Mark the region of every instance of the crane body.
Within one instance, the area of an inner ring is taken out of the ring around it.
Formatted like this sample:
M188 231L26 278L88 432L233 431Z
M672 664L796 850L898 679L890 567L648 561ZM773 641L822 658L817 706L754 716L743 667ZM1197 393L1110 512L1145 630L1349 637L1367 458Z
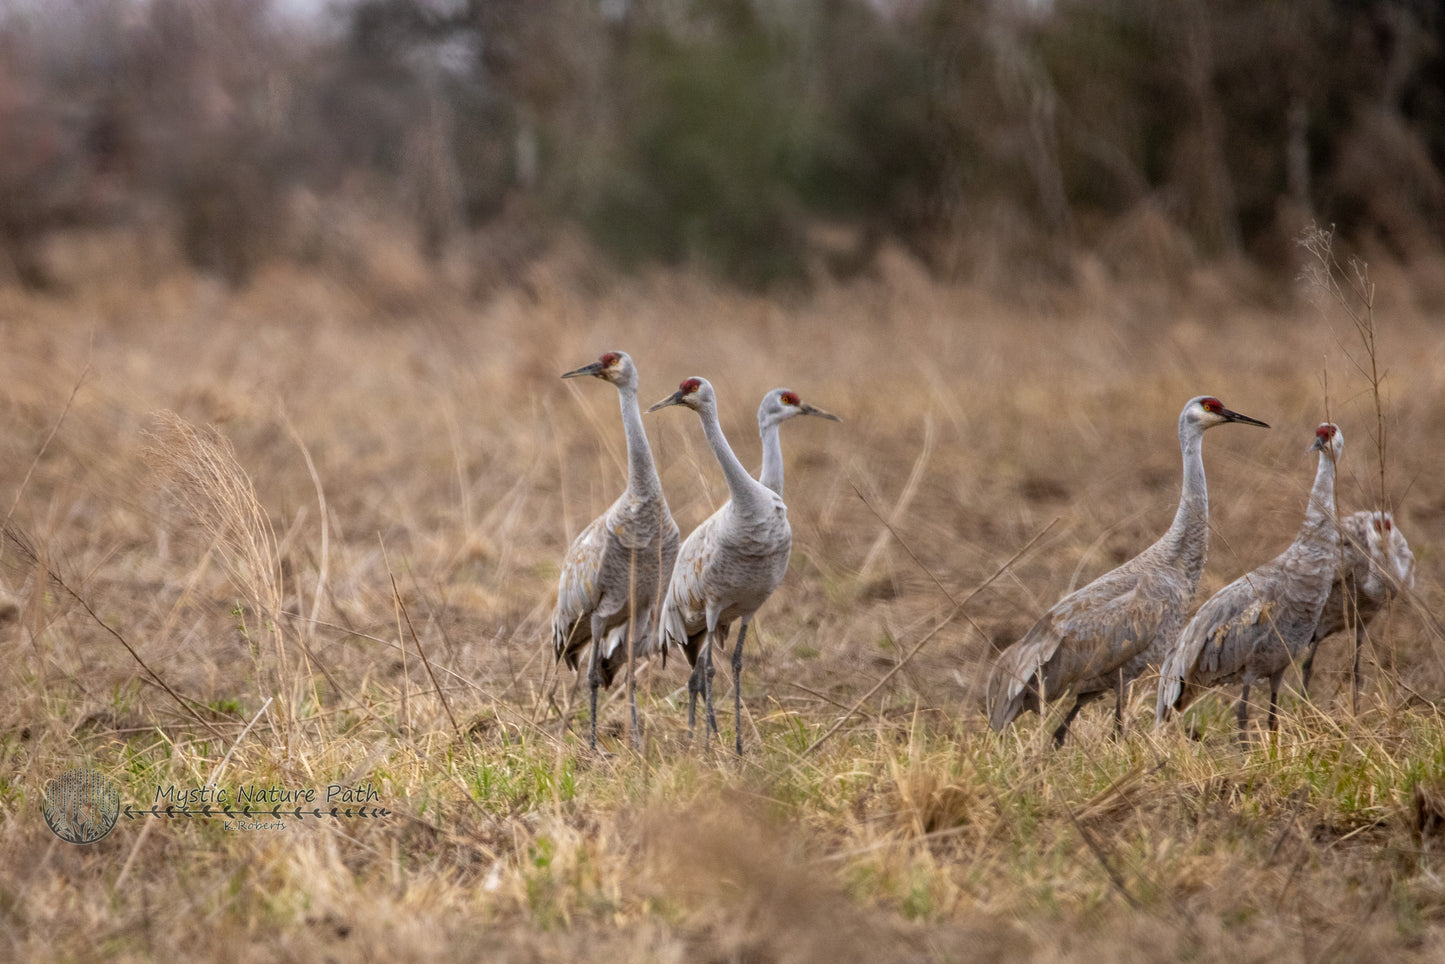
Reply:
M1277 727L1277 692L1285 669L1304 656L1326 602L1340 556L1339 528L1335 515L1336 464L1343 450L1343 434L1331 423L1319 425L1311 451L1319 452L1319 461L1303 524L1292 544L1273 560L1236 579L1207 600L1193 617L1164 661L1156 703L1156 724L1183 710L1207 687L1239 683L1243 688L1237 711L1241 742L1247 737L1249 687L1266 680L1270 685L1269 728Z
M1208 546L1208 499L1202 455L1202 433L1217 425L1236 423L1268 427L1265 423L1229 410L1214 397L1199 396L1186 403L1179 416L1178 433L1184 470L1180 502L1170 529L1140 554L1059 601L1045 613L1021 639L998 656L987 684L987 710L992 728L1001 731L1025 709L1040 711L1043 702L1072 695L1075 702L1053 734L1055 745L1061 745L1075 716L1084 705L1112 690L1116 693L1116 730L1121 730L1127 684L1147 666L1158 662L1181 628L1204 565Z
M1389 512L1361 510L1351 514L1342 521L1341 555L1332 586L1301 667L1301 687L1307 694L1317 649L1324 639L1345 629L1353 629L1355 637L1352 675L1354 700L1358 702L1360 654L1367 626L1401 590L1413 589L1415 558L1406 539Z
M623 352L607 352L595 363L564 374L563 378L590 376L608 381L617 386L628 450L628 485L621 496L575 538L564 559L552 623L553 655L574 670L579 666L582 650L590 646L587 671L591 715L589 744L596 749L598 688L610 686L619 666L626 663L634 745L640 744L633 666L629 661L646 655L655 636L656 614L679 547L679 530L669 511L643 425L637 398L637 372L631 358Z
M675 394L651 407L648 412L678 404L696 411L727 482L731 498L688 535L678 553L659 621L657 647L679 647L693 668L689 681L689 730L694 728L698 695L705 699L707 737L718 730L712 697L713 651L725 647L732 622L740 623L732 657L737 753L742 754L741 715L741 676L744 644L751 619L785 577L791 551L791 529L782 495L783 473L778 427L785 419L806 414L838 421L835 416L804 404L794 392L778 388L765 396L758 415L764 454L761 481L751 478L729 446L718 421L715 392L705 378L686 379Z

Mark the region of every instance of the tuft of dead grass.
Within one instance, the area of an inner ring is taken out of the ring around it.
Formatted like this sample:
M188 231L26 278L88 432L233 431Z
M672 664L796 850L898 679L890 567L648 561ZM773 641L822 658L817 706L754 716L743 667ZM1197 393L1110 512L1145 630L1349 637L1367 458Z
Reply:
M238 589L247 595L256 611L275 616L281 609L281 587L275 535L257 496L252 481L238 461L232 444L215 428L200 429L171 410L155 413L157 427L150 437L145 454L152 481L181 514L181 525L189 525L202 534L206 551L216 550Z

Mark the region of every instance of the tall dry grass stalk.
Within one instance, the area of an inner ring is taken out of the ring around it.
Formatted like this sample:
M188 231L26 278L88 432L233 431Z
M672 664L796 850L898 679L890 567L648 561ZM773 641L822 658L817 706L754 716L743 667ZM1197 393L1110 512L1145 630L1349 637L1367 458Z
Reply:
M1376 288L1370 277L1368 263L1351 256L1343 267L1333 253L1334 232L1312 225L1302 233L1300 243L1314 260L1304 269L1304 279L1323 307L1332 303L1349 319L1359 340L1359 348L1353 350L1341 340L1340 348L1355 370L1366 380L1372 401L1375 421L1374 436L1378 474L1378 503L1381 510L1389 511L1391 507L1386 482L1387 442L1383 380L1377 343L1377 327L1375 313Z
M177 511L181 526L191 529L210 552L217 554L236 589L243 595L272 645L274 661L269 680L276 693L287 697L276 701L283 722L294 721L306 676L296 673L288 658L282 632L283 594L281 566L275 533L248 474L240 464L230 441L213 428L199 428L173 411L165 410L155 413L157 427L148 434L147 463L156 486Z
M1327 230L1313 224L1303 232L1299 243L1313 259L1304 269L1304 278L1323 312L1332 305L1349 319L1359 343L1354 349L1339 338L1342 353L1367 385L1374 415L1374 439L1378 483L1377 504L1381 511L1392 512L1387 482L1387 426L1375 311L1376 287L1370 276L1368 263L1351 256L1343 267L1335 256L1333 226ZM1353 637L1358 616L1352 596L1346 603L1346 629ZM1352 712L1358 713L1360 684L1356 670L1351 668ZM1393 650L1388 661L1390 669L1380 668L1390 674L1397 661ZM1345 545L1342 532L1340 551L1343 565ZM1337 513L1340 518L1345 515L1336 497ZM1391 679L1391 685L1398 691L1398 679ZM1358 654L1352 666L1358 667Z

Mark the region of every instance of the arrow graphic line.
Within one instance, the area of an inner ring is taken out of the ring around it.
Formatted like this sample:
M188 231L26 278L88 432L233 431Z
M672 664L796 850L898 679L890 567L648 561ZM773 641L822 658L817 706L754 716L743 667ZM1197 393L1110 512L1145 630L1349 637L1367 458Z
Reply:
M340 807L304 809L299 806L293 810L284 810L278 805L270 809L248 807L242 808L224 807L217 809L208 804L198 807L168 805L164 807L156 804L147 809L126 805L122 811L122 816L132 820L148 816L160 818L221 817L253 817L270 816L275 817L292 816L299 820L308 817L319 819L324 817L377 819L392 816L392 811L382 807L340 808Z

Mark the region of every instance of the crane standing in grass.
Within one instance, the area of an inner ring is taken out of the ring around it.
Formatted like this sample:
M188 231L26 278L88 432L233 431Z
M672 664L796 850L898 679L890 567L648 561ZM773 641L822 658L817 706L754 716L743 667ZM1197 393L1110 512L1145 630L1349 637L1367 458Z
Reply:
M628 489L609 508L578 535L567 552L559 579L558 601L552 619L554 655L576 670L582 648L591 643L588 665L591 716L589 744L596 749L598 688L611 685L619 662L644 655L652 640L661 597L679 547L679 530L668 508L641 419L637 393L637 370L625 352L607 352L596 362L564 374L562 378L593 376L612 383L618 390L628 453ZM634 746L641 745L633 668L629 661L627 674Z
M1148 665L1159 661L1183 624L1185 608L1190 604L1205 562L1208 543L1208 500L1202 453L1202 433L1217 425L1237 423L1268 427L1266 423L1229 410L1216 398L1201 395L1187 402L1179 416L1178 433L1183 462L1182 496L1172 526L1161 538L1132 559L1059 601L1035 623L1025 636L998 657L987 684L987 709L992 727L1000 732L1026 708L1039 711L1043 701L1073 694L1075 702L1053 735L1055 745L1061 745L1073 720L1082 707L1110 690L1116 691L1115 730L1121 730L1126 685Z
M1270 685L1269 730L1277 726L1277 693L1284 671L1306 653L1329 593L1340 558L1340 528L1335 516L1336 467L1343 450L1344 436L1333 423L1319 425L1311 451L1319 452L1319 461L1303 524L1293 543L1279 556L1224 587L1201 606L1166 658L1157 694L1156 724L1161 723L1173 712L1180 712L1206 687L1239 682L1243 688L1237 711L1240 741L1247 742L1248 696L1252 684L1267 679Z
M1407 541L1388 512L1362 510L1349 515L1341 523L1343 541L1340 560L1329 597L1325 604L1301 667L1302 688L1307 694L1317 649L1325 638L1349 627L1354 627L1355 643L1353 662L1353 699L1357 705L1359 690L1359 662L1367 625L1401 589L1413 589L1415 558Z
M689 730L694 729L697 697L703 694L706 708L705 740L718 730L712 700L712 650L724 647L732 621L741 622L732 658L737 753L742 754L740 680L747 629L754 615L781 582L791 554L791 531L783 498L783 467L778 428L784 420L805 414L840 421L837 417L803 403L795 393L781 388L768 393L758 411L759 430L763 445L761 481L752 479L729 445L719 425L714 388L703 378L689 378L668 398L649 408L649 412L676 404L698 412L706 436L723 471L732 498L689 534L677 556L658 627L658 647L675 646L682 649L693 669L689 681Z

